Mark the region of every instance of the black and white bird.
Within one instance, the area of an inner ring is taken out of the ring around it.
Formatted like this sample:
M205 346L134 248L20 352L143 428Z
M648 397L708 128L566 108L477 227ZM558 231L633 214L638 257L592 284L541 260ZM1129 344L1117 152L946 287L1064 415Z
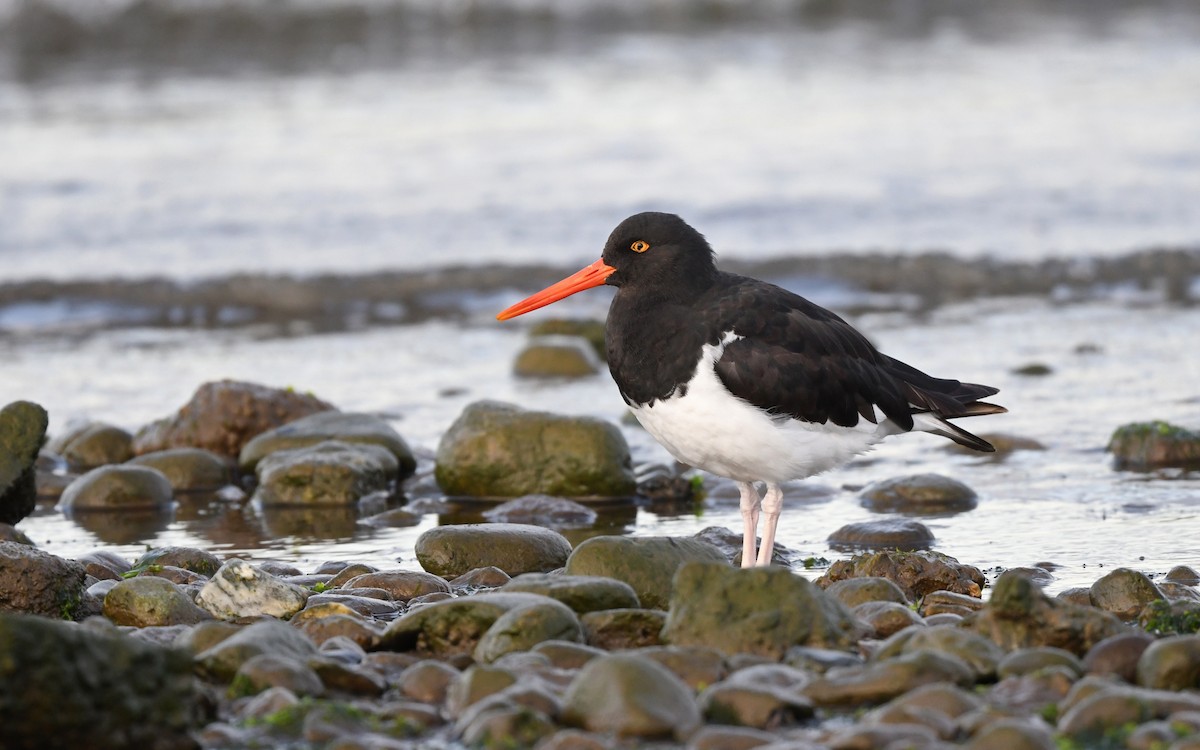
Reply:
M840 466L887 436L916 431L935 433L978 451L994 451L993 445L947 421L954 418L1002 413L1005 408L979 400L999 392L994 387L933 377L882 353L842 318L798 295L769 283L717 270L712 249L703 236L676 215L646 211L627 218L612 231L599 261L499 313L498 320L508 320L583 290L605 284L617 287L605 327L610 371L626 403L646 430L681 462L737 482L744 525L742 566L767 565L771 559L776 529L783 502L782 484ZM755 546L760 513L765 518L761 545ZM765 494L760 496L758 482L765 483Z

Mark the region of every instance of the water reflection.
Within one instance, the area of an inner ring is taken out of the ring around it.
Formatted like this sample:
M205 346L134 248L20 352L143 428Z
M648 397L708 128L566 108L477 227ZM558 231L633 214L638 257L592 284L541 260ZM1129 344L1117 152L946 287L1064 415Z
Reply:
M155 537L170 525L174 517L174 509L161 510L100 511L78 512L71 515L70 520L95 536L98 540L107 544L120 545L135 544Z

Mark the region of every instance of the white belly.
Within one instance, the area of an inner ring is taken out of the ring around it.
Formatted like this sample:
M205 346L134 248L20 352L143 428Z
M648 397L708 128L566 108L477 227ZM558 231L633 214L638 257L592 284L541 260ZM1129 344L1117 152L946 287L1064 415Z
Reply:
M879 425L863 419L854 427L810 423L789 418L773 419L756 407L730 394L716 375L713 365L728 339L717 346L707 345L684 395L656 401L652 406L635 406L631 411L652 436L680 461L691 466L739 481L766 481L776 484L813 475L845 463L887 436L901 431L881 414Z

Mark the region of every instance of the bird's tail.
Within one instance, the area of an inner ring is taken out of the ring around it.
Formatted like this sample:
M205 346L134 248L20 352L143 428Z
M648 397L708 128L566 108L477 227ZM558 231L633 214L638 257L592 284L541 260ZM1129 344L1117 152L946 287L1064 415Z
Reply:
M998 389L990 386L932 377L896 360L892 360L890 370L902 382L913 413L914 429L946 437L963 446L983 452L994 452L995 448L989 442L949 422L949 419L1004 413L1008 410L1001 406L979 400L998 393Z

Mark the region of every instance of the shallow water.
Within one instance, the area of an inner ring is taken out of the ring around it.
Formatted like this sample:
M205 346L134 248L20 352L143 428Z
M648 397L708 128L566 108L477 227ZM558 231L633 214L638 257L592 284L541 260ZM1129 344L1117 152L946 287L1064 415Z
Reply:
M981 433L1003 432L1039 440L1047 450L1018 452L1001 461L955 451L941 438L923 435L893 438L855 463L792 488L780 526L779 541L802 557L843 558L823 541L841 525L879 516L859 506L855 490L872 481L910 473L937 472L963 480L980 494L979 508L962 514L924 519L938 537L935 549L984 568L1002 568L1048 561L1057 565L1055 588L1088 584L1108 569L1125 565L1160 575L1174 565L1200 563L1200 476L1115 472L1103 448L1116 425L1159 417L1187 425L1200 424L1200 357L1194 348L1198 327L1194 310L1113 303L1054 305L1037 299L1007 299L942 308L917 326L907 313L872 314L854 320L888 353L933 372L997 385L1010 414L980 419L967 427ZM17 393L50 406L57 426L79 414L133 428L169 412L187 399L195 383L218 377L246 378L311 390L344 409L382 411L417 449L428 452L466 403L487 397L563 413L585 413L619 421L625 409L607 374L572 382L527 383L510 376L507 365L525 340L521 328L480 319L464 324L441 324L263 341L243 336L125 331L100 335L78 345L49 343L1 353L10 361L4 375ZM357 524L350 513L257 515L251 507L183 497L174 518L148 519L141 529L85 529L45 508L21 524L40 546L58 554L78 555L102 543L134 557L147 545L186 544L254 557L296 560L305 569L324 559L361 560L379 565L414 565L413 544L420 533L440 521L430 513L418 527L380 530ZM615 508L602 519L604 532L683 535L714 525L741 529L735 493L709 477L712 498L692 509ZM639 428L622 425L638 463L666 462L670 458ZM476 520L480 507L446 509L441 522ZM1033 361L1053 369L1047 377L1020 376L1011 371ZM426 482L413 495L438 497ZM81 373L87 373L88 388L77 389ZM595 531L569 531L576 541Z

